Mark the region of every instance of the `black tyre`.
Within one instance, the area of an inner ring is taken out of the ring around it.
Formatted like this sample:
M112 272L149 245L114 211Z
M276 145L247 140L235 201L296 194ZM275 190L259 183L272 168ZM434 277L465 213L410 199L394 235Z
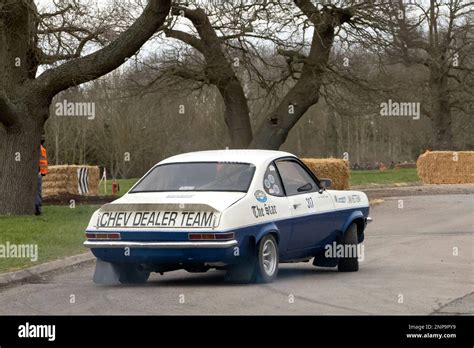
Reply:
M225 277L225 281L233 283L239 283L243 284L255 282L255 267L257 258L256 255L255 244L249 241L248 248L248 255L245 256L245 259L238 264L234 265L228 266L227 271Z
M350 249L353 253L348 257L350 255L345 255L339 259L338 266L338 271L343 272L356 272L359 268L357 250L358 240L357 229L357 225L353 223L349 227L342 238L340 242L341 245L348 245L352 246ZM345 248L346 251L350 248Z
M126 264L124 265L115 265L115 266L119 273L119 279L120 283L125 284L139 284L147 282L151 272L140 270L137 265L130 265Z
M279 256L278 247L277 243L275 239L272 235L265 235L260 241L258 245L257 252L257 262L255 268L255 278L257 282L262 283L268 283L273 282L277 275L278 271Z
M233 283L238 283L242 284L253 283L255 280L255 258L251 258L243 263L236 265L229 266L226 273L225 277L225 281Z
M327 257L324 252L317 255L315 256L313 261L313 265L315 266L324 267L335 267L339 264L339 259L334 257Z

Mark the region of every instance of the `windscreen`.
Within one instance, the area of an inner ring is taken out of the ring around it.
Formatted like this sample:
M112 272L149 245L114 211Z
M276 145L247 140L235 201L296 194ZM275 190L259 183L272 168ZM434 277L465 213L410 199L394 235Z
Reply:
M176 163L160 165L156 167L143 178L130 193L147 192L188 191L210 191L247 192L253 177L255 170L255 166L251 164L243 163L207 162Z

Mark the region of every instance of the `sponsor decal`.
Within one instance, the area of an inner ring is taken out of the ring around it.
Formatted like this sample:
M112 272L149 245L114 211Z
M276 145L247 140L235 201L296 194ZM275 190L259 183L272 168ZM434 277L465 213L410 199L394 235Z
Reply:
M270 181L267 179L265 179L264 182L265 187L268 189L270 189L271 185Z
M277 215L277 210L275 205L269 205L265 204L262 206L253 206L251 207L253 215L256 218L261 218L267 216Z
M348 196L348 203L359 203L361 200L360 196L355 194L353 195Z
M262 190L257 190L254 195L255 195L256 200L261 203L266 203L267 201L267 197L265 193L266 192L260 191Z
M149 227L190 227L203 228L212 227L213 222L216 217L214 212L161 211L146 211L142 212L105 212L98 215L97 227L140 227L144 228Z
M273 175L271 174L268 175L268 180L269 180L271 184L275 184L275 179Z
M345 196L334 196L334 201L335 199L336 203L347 203L352 204L359 203L361 202L361 198L359 195L355 194L351 195Z
M170 194L165 197L167 198L190 198L194 197L194 194Z

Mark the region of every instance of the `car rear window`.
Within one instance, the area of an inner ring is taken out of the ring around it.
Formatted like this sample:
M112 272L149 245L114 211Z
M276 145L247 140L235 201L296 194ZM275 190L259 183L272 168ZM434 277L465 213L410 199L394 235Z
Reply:
M255 170L254 164L242 163L212 162L189 162L187 163L174 163L161 165L156 167L145 176L133 189L130 193L147 192L188 191L211 191L234 192L247 192L252 180Z

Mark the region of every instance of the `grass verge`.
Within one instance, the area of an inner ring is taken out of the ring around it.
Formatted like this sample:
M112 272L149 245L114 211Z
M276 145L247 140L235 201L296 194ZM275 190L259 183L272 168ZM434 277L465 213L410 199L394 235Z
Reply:
M85 229L94 210L98 209L99 206L89 205L79 205L72 209L67 206L44 206L44 211L42 216L0 216L0 258L0 273L33 266L49 261L64 257L82 253L88 250L82 244L85 239L84 234ZM6 252L5 247L8 243L11 245L38 245L38 259L35 263L29 258L6 257L1 254Z
M385 171L371 170L351 171L350 176L350 185L353 186L361 185L380 184L412 183L420 182L416 169L389 169Z

